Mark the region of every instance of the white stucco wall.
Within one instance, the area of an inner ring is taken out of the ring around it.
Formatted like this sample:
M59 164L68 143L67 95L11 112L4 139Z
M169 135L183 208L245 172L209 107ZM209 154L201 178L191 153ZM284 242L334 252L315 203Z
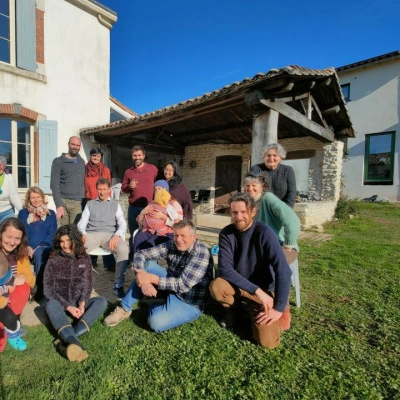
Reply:
M17 74L0 71L0 103L10 104L19 103L24 107L39 113L44 119L58 121L58 153L66 152L68 138L72 135L77 135L81 128L95 125L109 123L109 80L110 58L110 30L99 22L97 17L66 1L39 1L37 5L45 11L44 20L44 30L45 54L44 75L46 82L34 79L29 79ZM84 142L84 148L80 154L85 158L91 145Z
M378 194L387 198L391 201L400 201L399 173L400 127L399 121L400 103L399 77L400 73L400 57L380 63L339 73L340 83L345 84L350 83L350 100L347 104L350 115L357 137L348 141L348 155L343 162L343 181L344 185L343 192L351 198L363 198ZM395 157L393 185L363 185L364 174L365 134L387 132L396 131L395 148Z

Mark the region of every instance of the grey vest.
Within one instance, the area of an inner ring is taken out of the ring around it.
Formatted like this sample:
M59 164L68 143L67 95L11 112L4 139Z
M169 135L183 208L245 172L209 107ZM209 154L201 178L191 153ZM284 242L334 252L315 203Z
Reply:
M88 207L90 214L89 220L86 229L87 232L109 232L114 233L117 229L117 225L116 214L118 207L118 202L112 199L107 201L92 200L87 203L86 207Z

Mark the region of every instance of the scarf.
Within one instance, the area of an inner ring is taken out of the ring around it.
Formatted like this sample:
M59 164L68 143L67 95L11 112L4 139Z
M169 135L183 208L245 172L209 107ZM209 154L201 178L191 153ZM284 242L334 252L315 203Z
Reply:
M103 162L101 160L98 164L94 164L90 161L86 164L85 169L85 175L89 177L95 177L97 176L101 178L102 176L103 178L105 174L104 173L105 170Z
M38 207L33 207L29 202L27 209L29 213L27 220L27 223L30 224L32 223L40 220L45 221L48 214L49 215L50 215L50 211L46 205L44 204Z

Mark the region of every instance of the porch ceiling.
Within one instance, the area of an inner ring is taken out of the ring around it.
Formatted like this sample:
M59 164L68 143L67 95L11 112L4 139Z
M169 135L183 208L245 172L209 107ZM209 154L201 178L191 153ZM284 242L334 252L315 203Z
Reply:
M254 118L271 108L277 109L279 113L278 132L278 140L295 139L300 143L307 137L312 137L316 144L315 148L330 142L335 138L346 136L354 137L354 132L342 94L337 76L334 69L314 70L294 66L259 74L190 100L127 120L81 130L81 135L93 135L97 142L129 148L137 144L142 144L150 151L183 154L186 146L206 144L249 144L252 140L252 124Z

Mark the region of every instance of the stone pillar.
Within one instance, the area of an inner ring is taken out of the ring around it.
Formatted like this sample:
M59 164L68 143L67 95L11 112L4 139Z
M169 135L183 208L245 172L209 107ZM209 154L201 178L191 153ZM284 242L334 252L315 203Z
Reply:
M278 123L279 113L274 110L270 109L253 120L252 131L252 142L251 165L263 162L263 149L267 144L272 143L276 143L278 140Z
M341 177L343 161L343 151L344 143L340 141L336 141L331 144L324 147L324 158L322 168L322 179L321 196L323 200L332 200L336 201L339 199L341 188Z
M332 200L337 201L340 195L341 185L341 178L343 159L343 143L339 141L336 141L331 144L326 146L322 149L317 149L315 157L310 158L309 169L309 181L308 188L310 194L314 194L322 200Z

